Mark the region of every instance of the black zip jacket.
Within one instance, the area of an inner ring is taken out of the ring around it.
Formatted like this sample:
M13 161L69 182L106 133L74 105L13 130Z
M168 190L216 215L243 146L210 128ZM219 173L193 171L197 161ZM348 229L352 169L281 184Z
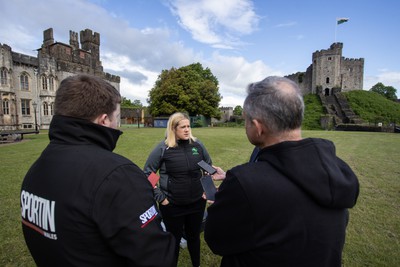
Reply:
M258 153L256 161L235 167L228 171L215 197L215 201L208 209L208 215L205 228L205 239L212 251L223 256L221 266L232 267L244 266L309 267L340 267L342 250L345 242L345 232L348 221L348 209L355 205L359 191L358 179L348 165L336 156L333 143L327 140L310 138L294 142L283 142L263 149Z
M163 232L153 196L153 190L144 173L131 161L112 152L121 133L120 131L79 119L61 116L53 116L49 132L50 143L27 173L21 188L21 208L23 231L26 243L35 261L38 266L170 266L173 261L174 240L171 234Z
M159 169L160 178L159 185L155 190L155 199L161 203L166 197L172 203L178 205L184 205L193 203L197 201L201 198L204 191L201 184L200 179L202 175L202 171L197 163L203 160L212 165L211 159L204 145L198 140L190 142L187 140L178 140L178 147L167 147L163 140L153 149L146 162L144 167L144 171L147 176L152 172L156 173Z

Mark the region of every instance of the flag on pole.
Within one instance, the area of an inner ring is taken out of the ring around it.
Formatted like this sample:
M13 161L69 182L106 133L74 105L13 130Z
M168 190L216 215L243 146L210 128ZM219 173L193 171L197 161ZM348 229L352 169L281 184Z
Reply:
M338 17L337 22L338 25L346 22L350 19L347 18L339 18Z

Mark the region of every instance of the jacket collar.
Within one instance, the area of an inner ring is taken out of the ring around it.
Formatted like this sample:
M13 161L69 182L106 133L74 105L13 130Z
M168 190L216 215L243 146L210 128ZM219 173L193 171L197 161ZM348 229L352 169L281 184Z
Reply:
M110 151L114 150L119 137L122 133L122 131L107 127L96 124L87 120L77 118L58 115L54 115L50 125L49 138L51 143L60 143L78 145L96 145L101 147Z

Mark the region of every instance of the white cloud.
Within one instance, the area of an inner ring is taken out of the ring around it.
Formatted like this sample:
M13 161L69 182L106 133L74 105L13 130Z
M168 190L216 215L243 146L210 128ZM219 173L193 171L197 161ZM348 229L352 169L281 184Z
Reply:
M238 44L236 36L245 34L249 34L255 31L260 18L254 12L252 2L247 0L190 0L170 0L170 10L176 15L181 26L190 33L194 39L200 42L213 45L213 47L225 48L229 49Z
M152 71L143 67L132 62L130 58L125 55L121 55L114 53L105 53L102 58L103 65L105 69L114 74L118 74L121 78L120 89L121 95L129 99L134 100L140 100L143 105L147 105L148 91L153 87L156 80L159 74L159 72Z
M375 76L369 75L365 76L364 81L364 90L370 90L373 86L379 82L383 83L386 86L393 86L397 91L397 97L400 98L400 72L393 72L386 69L383 69L379 74Z
M290 22L286 23L278 24L274 27L280 28L281 27L291 27L297 25L297 22Z
M375 76L369 75L365 77L364 82L364 90L368 90L377 83L380 82L382 83L386 86L392 86L397 89L398 92L400 89L400 73L398 72L383 72Z
M400 72L383 72L378 75L379 81L380 81L387 86L392 86L398 90L400 90Z
M216 51L211 59L205 63L216 77L219 81L220 92L224 97L221 102L221 105L226 106L230 106L243 105L243 102L246 95L246 89L248 84L254 82L264 79L265 77L274 75L283 76L282 72L274 70L263 62L259 60L252 62L248 62L245 58L238 56L224 56L217 52Z

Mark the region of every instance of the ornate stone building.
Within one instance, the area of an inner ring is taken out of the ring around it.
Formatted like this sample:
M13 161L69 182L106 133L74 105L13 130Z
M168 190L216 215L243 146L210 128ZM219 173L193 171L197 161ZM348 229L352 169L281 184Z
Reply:
M55 94L59 84L64 78L77 74L84 73L94 75L102 78L106 80L119 90L120 81L120 77L104 72L100 58L100 34L87 29L80 32L80 45L78 39L78 34L70 30L70 39L69 44L55 42L53 36L53 29L51 28L44 31L43 45L38 50L38 56L34 57L14 52L10 46L0 43L0 130L10 130L33 129L37 126L41 129L48 129L53 113L53 109Z
M312 64L307 68L306 72L300 72L286 76L288 78L296 82L300 87L304 95L305 94L314 93L328 95L334 94L335 92L355 90L363 90L364 58L357 59L345 58L342 55L343 43L333 43L329 49L316 51L312 55Z

